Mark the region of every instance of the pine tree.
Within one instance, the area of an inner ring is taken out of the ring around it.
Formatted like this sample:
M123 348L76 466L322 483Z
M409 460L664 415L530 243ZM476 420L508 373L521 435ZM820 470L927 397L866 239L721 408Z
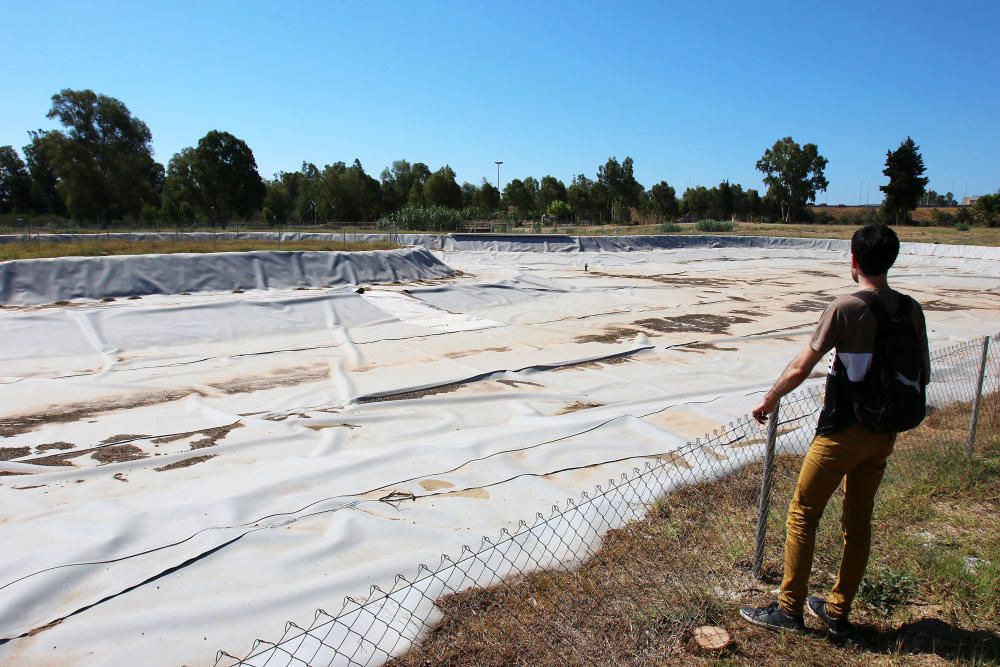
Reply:
M887 219L892 219L897 225L909 221L909 215L917 206L920 199L923 195L929 179L923 176L926 169L918 147L909 136L895 151L888 151L883 174L889 178L889 183L879 188L885 195L883 210Z

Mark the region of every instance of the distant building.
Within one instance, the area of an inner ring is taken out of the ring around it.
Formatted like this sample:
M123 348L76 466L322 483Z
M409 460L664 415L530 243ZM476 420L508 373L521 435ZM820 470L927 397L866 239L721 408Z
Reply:
M970 206L974 205L979 198L979 196L965 196L961 202L961 206Z

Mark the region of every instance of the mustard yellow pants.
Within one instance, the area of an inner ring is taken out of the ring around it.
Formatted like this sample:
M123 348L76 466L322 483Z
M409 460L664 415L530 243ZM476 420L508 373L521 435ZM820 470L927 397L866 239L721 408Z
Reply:
M786 613L801 616L808 593L808 585L813 559L817 526L830 497L843 479L844 495L842 520L844 551L838 578L827 600L827 613L834 618L847 617L866 568L870 550L871 536L871 519L876 493L884 474L887 459L893 450L895 434L875 434L859 424L826 436L815 436L803 463L787 516L784 573L778 603Z

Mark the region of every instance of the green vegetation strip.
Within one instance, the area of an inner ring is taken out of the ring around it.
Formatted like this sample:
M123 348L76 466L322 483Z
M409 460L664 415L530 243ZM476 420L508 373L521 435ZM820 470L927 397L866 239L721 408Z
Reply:
M76 256L81 257L120 255L266 251L329 251L346 252L396 249L398 244L381 241L366 242L314 241L283 242L258 240L196 240L141 241L109 240L105 239L70 242L29 241L0 244L0 261Z

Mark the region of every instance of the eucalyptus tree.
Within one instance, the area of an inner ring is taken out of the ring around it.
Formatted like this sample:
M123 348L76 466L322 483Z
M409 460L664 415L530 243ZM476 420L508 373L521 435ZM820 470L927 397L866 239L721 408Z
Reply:
M550 175L545 175L540 181L536 204L537 208L542 211L547 211L552 203L556 201L566 202L568 198L567 188L562 181Z
M64 216L67 212L66 207L58 188L59 179L55 172L52 156L54 152L55 135L47 131L29 131L30 143L22 148L30 180L30 209L37 213L48 213Z
M620 164L616 157L610 157L605 164L599 167L598 172L597 183L605 191L613 223L630 221L630 208L639 206L645 189L634 179L633 169L633 161L631 157L626 157Z
M574 176L567 190L567 203L575 214L577 222L591 221L600 217L601 204L595 191L595 182L582 174Z
M534 198L530 190L526 187L524 181L516 178L508 182L503 191L502 203L508 208L514 208L522 218L528 218L533 214L535 205Z
M223 227L235 217L246 218L260 210L266 193L265 185L259 175L252 151L244 141L227 132L212 130L200 139L196 147L188 147L176 154L169 162L164 190L165 218L177 216L186 222L194 212L202 219Z
M827 159L820 155L816 144L808 143L801 146L790 137L785 137L775 142L773 146L765 151L756 164L756 169L765 174L763 181L768 187L768 195L778 203L782 220L788 222L810 202L815 200L815 196L818 191L825 191L829 184L823 173L828 163Z
M426 179L423 188L423 200L426 206L442 206L454 209L461 209L463 203L461 186L457 184L455 172L446 164Z
M27 212L30 208L31 179L25 164L13 146L8 145L0 147L0 213Z
M51 97L52 105L46 117L59 120L66 130L55 130L44 135L45 150L58 182L57 188L73 217L94 220L106 226L113 218L131 215L137 217L144 204L157 202L156 179L158 173L153 156L151 131L144 122L133 116L125 104L119 100L87 90L65 89Z
M496 211L500 208L501 202L501 193L488 179L483 178L482 182L473 197L472 206L483 211Z
M383 170L380 175L382 194L383 212L390 212L404 207L408 205L419 206L423 204L423 186L431 175L431 171L426 164L419 162L412 164L405 160L395 160L390 167Z
M678 211L678 202L675 189L665 181L661 181L650 188L648 196L650 208L654 214L663 218L669 219L677 217Z

